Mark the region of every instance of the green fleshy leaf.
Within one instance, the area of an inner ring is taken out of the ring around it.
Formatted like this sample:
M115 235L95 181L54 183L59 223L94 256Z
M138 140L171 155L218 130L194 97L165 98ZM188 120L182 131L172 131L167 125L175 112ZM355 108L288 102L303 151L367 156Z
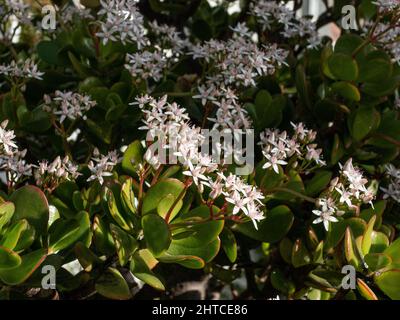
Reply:
M398 269L393 269L388 271L381 273L375 277L375 282L380 289L388 296L392 299L395 300L400 300L400 270Z
M127 300L131 298L131 293L129 289L128 285L125 280L121 274L117 269L109 267L106 272L102 274L100 278L96 281L95 288L98 293L110 299L119 300Z
M147 284L158 290L165 290L165 287L163 283L155 273L151 269L151 265L145 255L142 254L142 252L136 252L133 257L130 264L130 269L134 276L141 280Z
M1 232L4 226L8 224L8 223L11 219L14 213L15 209L15 207L13 203L11 202L3 202L0 206L0 232Z
M25 219L34 227L38 234L43 234L47 231L47 227L49 218L49 210L48 203L46 197L42 191L38 188L34 186L28 185L17 190L11 195L10 200L15 204L15 210L14 214L12 218L12 222L18 221L22 219Z
M6 247L0 246L0 270L3 269L11 269L16 267L20 265L22 260L21 259L21 258L17 253Z
M173 178L168 178L157 183L148 190L143 200L142 215L145 215L149 213L156 213L159 202L167 196L172 195L175 201L178 197L185 188L184 184L178 180Z
M28 229L29 225L27 221L28 220L23 219L22 220L13 224L7 231L4 237L0 243L1 246L8 248L12 250L15 248L23 232Z
M68 220L60 219L56 220L52 225L49 230L50 235L49 242L49 252L56 252L67 248L71 246L87 233L90 229L90 221L88 213L84 211L79 212L75 219L66 219Z
M132 254L136 251L138 247L138 243L135 238L117 226L112 224L110 226L111 233L113 237L117 252L120 264L122 266L126 265L128 261Z
M136 140L129 145L127 149L124 153L122 161L122 167L126 173L130 174L131 176L136 175L137 166L143 161L143 152L144 154L143 148L140 141Z
M144 236L148 249L156 256L160 255L167 250L171 242L171 233L169 229L168 225L163 218L158 215L154 214L149 214L142 217L142 224Z
M33 251L21 257L22 261L17 267L10 269L0 269L0 280L8 285L17 285L22 283L28 279L32 274L41 264L46 258L47 254L45 249L38 249L40 250Z
M327 62L330 70L333 76L340 80L351 81L355 81L358 76L358 66L356 61L349 55L341 53L335 53L331 56L330 56Z
M221 243L223 249L230 262L234 263L236 261L237 255L237 245L235 237L233 232L228 228L224 228L220 235Z
M263 242L268 242L273 243L278 241L284 237L290 229L293 223L294 219L293 213L291 211L287 206L282 205L274 208L266 213L266 218L258 222L258 230L256 230L252 222L248 222L241 224L235 226L235 230L253 239Z

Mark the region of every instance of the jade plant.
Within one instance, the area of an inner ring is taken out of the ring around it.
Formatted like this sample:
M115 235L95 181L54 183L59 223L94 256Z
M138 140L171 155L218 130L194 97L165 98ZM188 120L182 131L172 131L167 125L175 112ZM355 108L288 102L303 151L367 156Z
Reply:
M325 13L312 17L303 12L301 0L290 1L122 0L41 1L5 0L0 2L0 299L168 299L181 298L352 300L360 299L375 300L400 299L400 158L400 96L400 4L395 0L324 1ZM347 16L342 9L350 4L355 10ZM323 29L337 30L324 37ZM344 20L353 19L350 29Z

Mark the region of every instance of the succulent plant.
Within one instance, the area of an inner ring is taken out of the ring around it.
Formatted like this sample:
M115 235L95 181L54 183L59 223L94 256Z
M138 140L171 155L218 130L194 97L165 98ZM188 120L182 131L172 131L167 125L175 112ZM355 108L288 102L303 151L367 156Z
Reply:
M43 28L40 1L30 5L22 1L4 0L0 8L0 94L0 299L172 299L180 296L184 283L198 283L202 288L199 298L251 299L366 300L400 299L400 160L400 100L399 27L400 7L396 1L352 1L357 8L357 29L339 28L345 1L330 1L325 13L315 19L295 16L303 1L242 1L232 14L232 0L211 5L207 0L173 1L80 1L80 8L69 1L57 1L56 30ZM338 37L322 36L317 30L333 21L342 32ZM223 133L239 133L242 148L222 143ZM49 266L55 273L50 287L43 284ZM211 146L212 139L218 140L206 154L202 148ZM233 161L228 158L233 149Z

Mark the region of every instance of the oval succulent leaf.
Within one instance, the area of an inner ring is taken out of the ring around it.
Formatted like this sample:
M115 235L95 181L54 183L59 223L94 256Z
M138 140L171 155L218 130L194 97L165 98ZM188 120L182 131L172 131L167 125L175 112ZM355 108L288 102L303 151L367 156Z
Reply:
M177 214L178 214L181 209L183 205L183 201L181 200L180 199L177 203L176 200L176 196L169 194L160 200L157 207L157 213L163 218L165 218L168 212L170 212L170 216L169 221L172 221Z
M11 202L3 202L0 206L0 232L1 232L3 228L11 219L14 213L15 209L15 207L13 203Z
M52 227L51 225L49 244L49 252L56 252L67 248L71 246L76 242L89 231L90 227L90 221L88 213L84 211L78 213L76 219L67 219L69 220L60 219L53 223Z
M310 263L311 263L311 258L307 249L304 243L299 239L297 239L293 246L292 251L291 261L294 267L297 268L304 266Z
M345 232L344 245L344 249L345 255L347 262L354 266L357 270L359 267L361 263L360 258L355 240L352 232L350 228L348 226Z
M368 267L368 269L375 272L382 269L386 267L392 263L392 259L387 255L383 253L370 253L365 256L365 261Z
M136 214L136 209L135 198L133 190L132 179L128 178L123 184L121 190L121 201L123 205L126 210L132 214Z
M93 268L94 265L97 265L102 263L103 261L98 257L88 248L81 242L77 242L74 247L74 252L80 264L84 269L85 271L90 272Z
M194 256L199 258L207 263L213 260L217 255L220 249L221 242L219 238L217 238L209 243L201 246L192 247L188 247L183 244L185 243L177 243L173 240L166 253L173 256ZM190 261L184 261L179 262L179 264L183 265L188 268L192 268L196 269L200 267L199 263L194 264Z
M0 269L11 269L16 267L21 264L21 257L16 253L10 249L6 247L0 246Z
M248 222L241 224L235 226L235 229L241 233L249 237L262 242L268 242L273 243L278 241L285 236L290 229L293 223L294 219L293 213L291 212L290 208L284 205L281 205L274 208L266 213L266 218L262 220L258 223L258 230L255 229L252 222Z
M1 246L8 248L12 250L15 248L23 232L28 229L29 225L27 221L28 220L23 219L23 220L17 222L12 225L7 231L0 243Z
M110 299L119 300L126 300L131 298L131 293L127 284L126 281L118 270L110 267L104 274L102 274L100 278L96 281L95 288L98 293Z
M158 290L165 290L165 287L163 283L156 274L152 271L147 262L143 258L140 254L141 253L137 252L131 261L130 266L130 270L136 277L154 288Z
M47 253L45 249L38 249L22 256L21 257L22 260L20 264L13 268L9 269L0 269L0 280L8 285L17 285L22 283L28 279L32 274L41 264L45 260Z
M114 194L112 190L108 190L107 193L107 202L109 211L111 215L118 225L123 229L129 232L132 228L131 224L127 221L120 211L119 207L117 204Z
M329 57L328 62L329 69L333 76L340 80L353 81L357 80L359 69L358 71L358 66L356 61L349 55L341 53L335 53Z
M109 228L103 220L103 219L96 215L94 218L92 227L93 231L93 240L95 248L101 253L106 254L110 254L114 251L115 247L114 246L114 242L110 231Z
M180 181L176 179L172 178L168 178L157 183L148 190L143 200L142 215L145 215L149 213L157 213L157 208L160 202L166 197L172 195L175 201L184 189L185 185Z
M400 269L394 269L381 273L375 277L375 282L380 289L389 297L394 300L400 300L400 293L399 289L400 285Z
M43 234L47 231L47 227L49 218L49 208L47 199L43 192L38 188L31 185L27 185L17 190L11 195L10 200L14 203L15 207L15 211L12 220L13 222L18 221L22 219L26 219L35 229L38 234ZM25 205L29 202L29 206Z
M191 247L195 248L204 246L218 238L223 229L224 225L224 220L213 220L207 221L210 217L210 207L203 205L196 208L185 214L184 218L177 219L170 225L173 227L180 223L191 222L184 230L188 231L187 236L176 238L173 241L174 244L186 247ZM214 215L220 210L214 205L211 209ZM195 221L202 221L201 223L192 223Z
M373 216L369 222L367 226L367 228L363 236L362 241L362 252L365 256L368 253L371 247L372 241L372 234L376 219L376 216Z
M137 167L143 160L143 148L140 141L136 140L129 145L124 154L122 161L122 167L125 171L127 173L133 176L136 175L136 171Z
M204 260L199 257L191 255L171 255L168 253L161 254L163 255L157 257L158 260L163 263L176 263L192 269L199 269L204 268L205 264Z
M135 238L122 229L115 225L111 224L110 227L111 233L113 237L117 252L120 264L122 266L126 265L129 260L130 256L135 252L138 247L138 243Z
M358 278L357 281L357 286L358 290L363 297L368 300L378 300L377 296L376 295L372 290L363 280Z
M237 246L236 239L234 234L230 229L226 228L224 228L220 235L220 236L222 247L224 251L230 262L234 263L236 261L237 257Z
M148 249L156 256L160 255L167 250L170 245L171 241L171 233L169 229L168 225L163 218L158 215L154 214L149 214L142 217L142 224L144 236Z

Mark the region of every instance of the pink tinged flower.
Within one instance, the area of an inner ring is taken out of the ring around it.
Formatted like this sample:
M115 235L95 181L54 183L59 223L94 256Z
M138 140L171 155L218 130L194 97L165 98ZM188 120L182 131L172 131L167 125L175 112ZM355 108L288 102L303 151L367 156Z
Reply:
M287 163L286 161L278 159L277 157L273 155L267 154L263 152L264 155L267 160L267 161L263 166L262 168L265 169L271 167L272 167L274 171L278 174L279 174L279 166L277 165L286 165Z
M216 99L212 94L215 90L216 89L212 86L207 89L206 90L205 86L199 86L197 89L199 93L198 95L194 95L193 98L196 99L201 99L201 102L203 106L206 105L207 101L215 101Z
M247 205L247 214L250 218L251 219L256 230L258 230L258 227L257 222L258 222L265 218L262 211L260 211L260 208L253 202L249 202Z
M233 31L239 35L243 37L251 37L251 34L249 28L244 24L246 23L238 23L235 28L231 27L232 31Z
M385 166L386 172L386 174L396 179L400 179L400 170L395 167L394 165L390 164L389 164Z
M14 141L15 135L13 130L6 130L7 124L8 124L8 120L6 120L1 123L0 128L0 145L6 155L12 155L14 151L18 149L18 148Z
M88 167L92 174L87 180L88 181L98 180L100 184L104 183L103 177L107 177L113 175L112 171L114 167L121 159L117 155L116 151L109 152L106 156L100 155L99 151L96 148L93 153L93 159L88 163Z
M247 215L248 213L246 205L250 200L250 199L242 197L239 192L235 191L230 195L230 196L226 198L226 201L234 205L234 207L232 213L234 215L238 214L240 210L241 211L242 211Z
M191 162L188 163L189 167L189 170L181 172L184 174L184 175L192 177L193 180L197 187L198 186L200 185L199 180L199 179L202 180L207 181L207 177L203 174L204 172L204 168L200 166L196 166L195 168Z
M213 179L209 177L207 181L202 181L201 183L211 189L209 196L211 199L215 199L221 195L223 191L224 184L222 182L220 177L218 176L216 180L214 182Z
M250 191L247 193L247 197L253 202L256 202L262 205L262 201L261 200L265 198L263 194L258 190L254 187L252 187Z
M308 133L308 129L306 129L303 123L300 123L296 124L292 122L291 123L291 124L295 131L295 133L302 141L305 138Z
M380 189L384 192L383 199L386 199L391 198L396 201L399 202L400 202L400 189L397 183L396 185L392 183L388 185L388 188L385 188L381 187Z
M313 224L317 224L322 222L327 232L329 229L329 222L338 222L338 220L337 218L333 216L333 210L324 210L325 209L324 207L322 211L318 210L313 210L312 213L320 217L314 220L313 219Z
M352 162L352 158L350 158L345 164L342 169L343 174L348 178L351 179L358 176L359 175L359 171L355 169Z
M315 149L315 145L310 145L306 147L307 151L306 158L308 160L313 160L318 164L322 162L320 158L321 157L322 149Z
M340 200L339 198L340 203L346 203L350 208L352 205L352 200L351 202L352 193L349 192L342 187L343 188L337 188L336 186L335 190L340 194Z

